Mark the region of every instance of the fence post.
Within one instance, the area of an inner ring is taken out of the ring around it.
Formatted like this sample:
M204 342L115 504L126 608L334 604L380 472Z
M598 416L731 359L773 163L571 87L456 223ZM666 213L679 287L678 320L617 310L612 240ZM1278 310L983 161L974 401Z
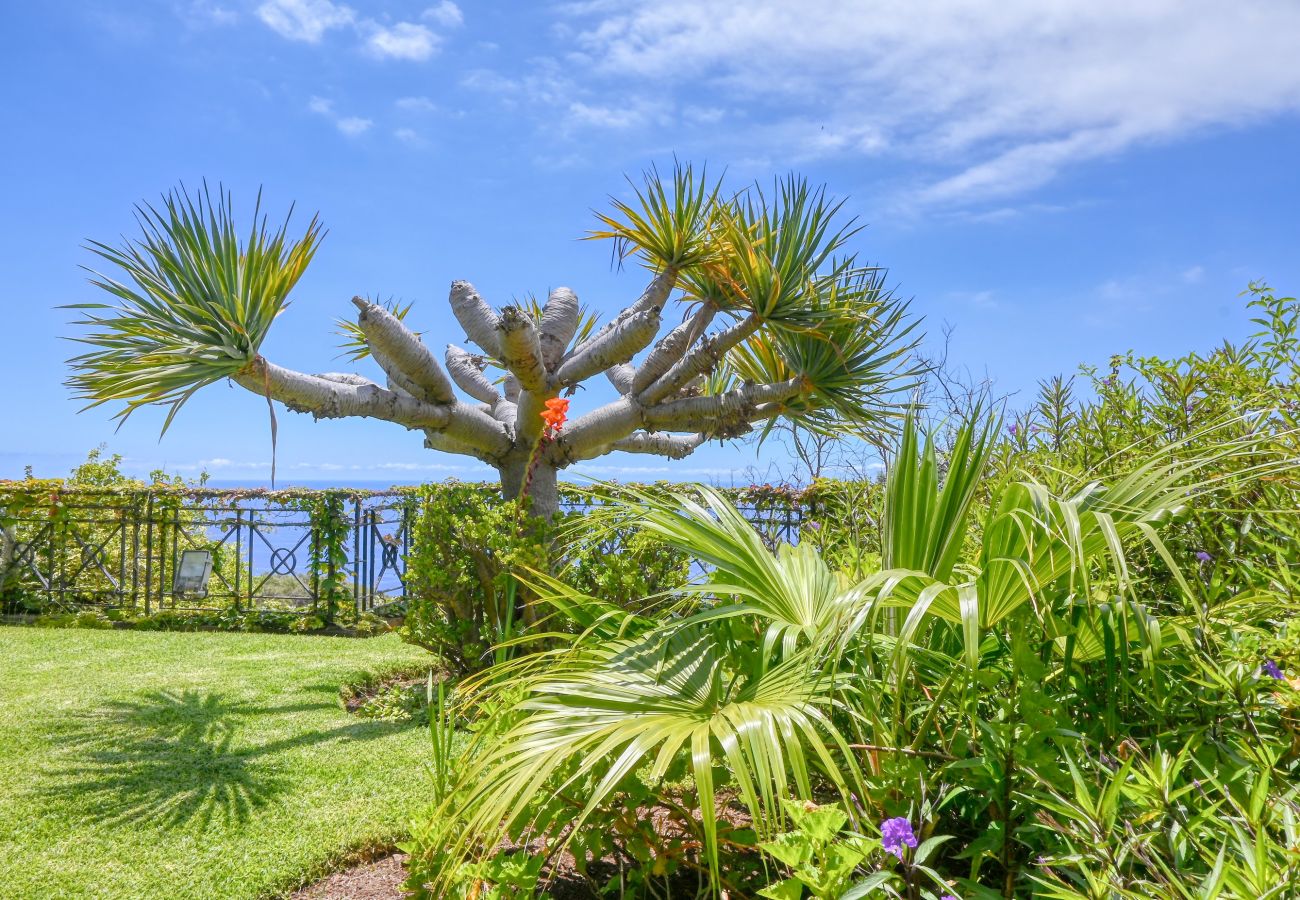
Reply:
M146 529L145 550L145 614L147 618L151 613L152 570L153 554L153 494L151 490L146 496L146 504L145 525Z

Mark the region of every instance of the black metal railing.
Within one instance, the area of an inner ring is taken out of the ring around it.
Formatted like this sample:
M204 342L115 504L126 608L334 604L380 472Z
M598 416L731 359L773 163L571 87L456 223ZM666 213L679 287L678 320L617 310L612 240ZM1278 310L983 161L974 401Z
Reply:
M404 598L407 560L417 499L412 492L281 491L194 489L150 489L40 488L24 493L23 482L8 482L0 506L0 596L12 609L25 603L32 608L130 607L148 614L162 610L233 609L276 609L331 616L346 604L361 612ZM769 544L797 541L807 509L777 492L775 500L738 496L732 499ZM187 549L211 553L212 569L205 592L191 593L176 590L175 572ZM561 504L568 511L583 511L593 501L574 497Z

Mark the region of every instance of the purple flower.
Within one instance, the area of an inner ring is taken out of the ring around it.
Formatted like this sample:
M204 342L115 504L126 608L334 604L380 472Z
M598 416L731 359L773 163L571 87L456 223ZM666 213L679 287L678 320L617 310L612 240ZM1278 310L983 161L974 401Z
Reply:
M1272 678L1279 680L1284 680L1284 673L1273 659L1266 659L1262 667L1263 672Z
M1204 550L1201 550L1196 552L1195 556L1197 560L1204 563L1213 561L1213 556Z
M1018 429L1018 424L1011 424L1008 429L1008 433L1012 436L1016 436Z
M884 849L888 852L892 853L902 860L904 846L911 848L917 847L918 843L917 839L908 820L902 817L895 817L881 822L881 842Z
M949 894L944 894L939 900L958 900L958 898L953 895Z

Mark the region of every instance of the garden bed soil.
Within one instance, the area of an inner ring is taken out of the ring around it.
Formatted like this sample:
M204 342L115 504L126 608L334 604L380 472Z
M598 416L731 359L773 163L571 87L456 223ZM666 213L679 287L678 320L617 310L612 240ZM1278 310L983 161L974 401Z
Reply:
M380 859L366 862L327 877L294 893L291 900L398 900L405 895L401 887L406 878L406 871L403 864L406 858L404 854L396 854Z
M292 894L291 900L402 900L409 895L401 888L407 877L405 854L396 853L387 857L363 862L329 876ZM600 900L602 895L594 884L617 879L619 868L609 857L588 864L589 879L575 870L573 856L566 851L560 854L548 872L539 896L553 900ZM662 834L679 830L669 820L668 811L662 807L640 809L639 814L654 821L656 829ZM749 815L733 803L723 803L718 810L720 818L737 827L749 827ZM680 889L682 896L693 896L698 885L696 875L681 870L673 879L672 889L674 894ZM534 852L542 851L541 843L534 842L523 847ZM503 849L519 849L519 845L502 844Z
M294 893L289 900L402 900L409 895L401 888L407 877L405 866L406 855L401 853L367 862L333 874ZM589 883L575 873L557 873L540 896L554 900L599 900L600 895L592 889ZM612 876L614 867L610 866Z

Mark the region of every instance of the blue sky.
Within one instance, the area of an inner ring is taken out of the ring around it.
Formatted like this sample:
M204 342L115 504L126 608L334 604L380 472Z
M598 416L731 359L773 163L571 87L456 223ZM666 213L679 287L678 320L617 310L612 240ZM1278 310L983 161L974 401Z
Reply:
M444 305L449 282L464 277L496 303L566 284L597 309L614 311L641 291L640 271L611 271L608 247L578 240L609 193L626 194L624 175L678 158L707 163L737 185L795 170L829 186L868 227L856 239L861 258L884 265L933 336L952 326L951 361L995 378L1000 391L1030 391L1037 380L1129 349L1167 355L1205 349L1250 329L1237 294L1256 277L1291 295L1300 289L1300 63L1295 56L1300 4L1255 0L1235 2L799 2L684 0L555 3L335 2L328 0L148 0L112 5L68 0L10 6L1 94L10 126L0 151L6 176L0 210L0 264L6 277L0 477L60 474L103 441L140 474L160 465L185 475L265 479L270 456L264 403L241 389L216 384L194 398L160 442L161 415L137 414L118 432L106 409L81 413L63 385L71 314L57 305L98 299L78 266L92 262L82 242L132 232L131 206L183 182L223 182L247 216L259 185L272 213L320 211L330 234L262 351L270 360L308 371L339 370L333 322L357 292L415 301L414 321L437 345L463 337ZM473 462L423 451L419 437L387 423L320 423L282 411L278 455L281 475L293 480L405 480L483 475ZM757 462L752 446L707 446L683 463L611 455L582 469L598 477L730 479Z

